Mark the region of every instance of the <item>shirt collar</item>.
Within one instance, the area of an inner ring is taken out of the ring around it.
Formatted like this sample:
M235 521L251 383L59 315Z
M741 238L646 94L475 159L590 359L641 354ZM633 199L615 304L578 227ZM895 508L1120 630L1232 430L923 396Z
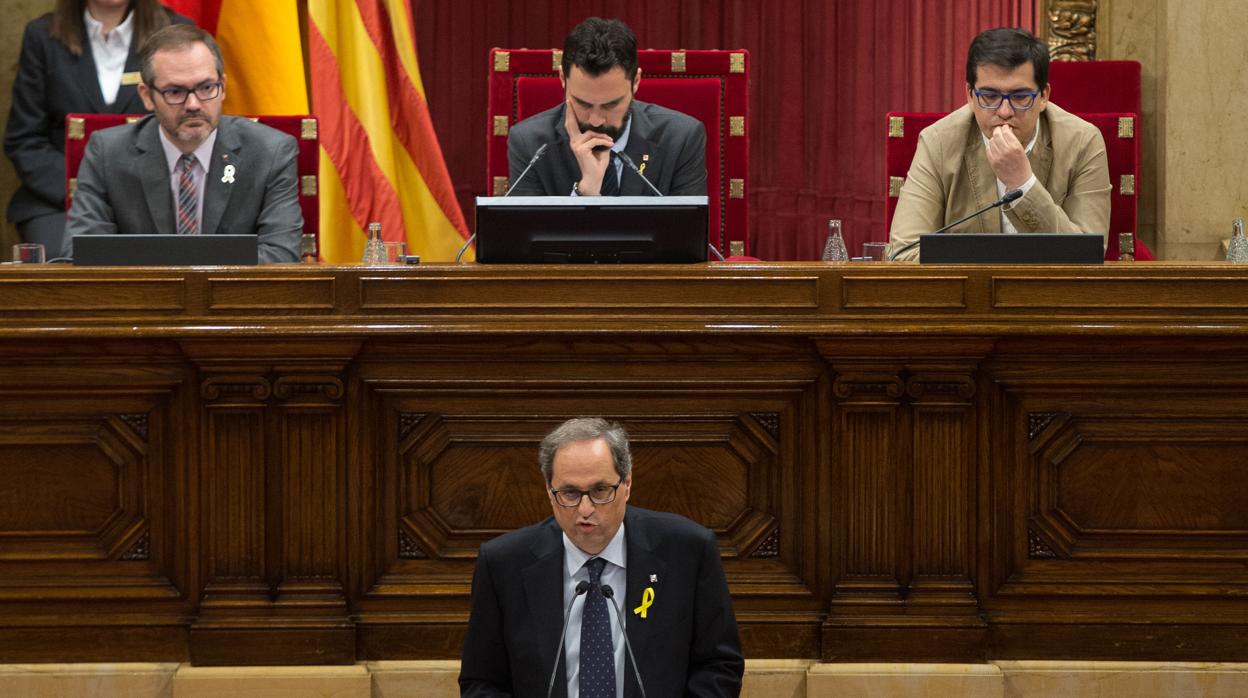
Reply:
M212 153L219 128L213 130L203 142L193 153L204 172L209 172ZM158 131L160 140L166 159L170 173L174 172L178 161L182 155L182 151L168 139L163 129L158 126Z
M127 12L125 19L110 33L108 41L122 41L122 45L129 46L133 35L133 20L134 12ZM83 17L89 40L104 41L103 32L103 24L93 17L88 9L84 5Z
M580 568L590 559L596 557L601 558L622 569L626 568L625 561L624 536L625 527L622 521L619 529L604 549L596 555L589 555L576 546L567 535L563 533L563 539L567 572L569 578L573 577Z
M612 147L612 151L618 153L623 152L628 142L631 131L632 120L631 105L630 108L624 129L619 138L614 143Z

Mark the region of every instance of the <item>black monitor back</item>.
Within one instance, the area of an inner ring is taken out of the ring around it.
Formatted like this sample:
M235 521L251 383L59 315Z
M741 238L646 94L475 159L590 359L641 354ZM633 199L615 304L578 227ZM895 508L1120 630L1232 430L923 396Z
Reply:
M166 235L116 234L112 235L79 235L73 237L73 265L78 266L189 266L254 265L258 264L258 239L256 235Z
M955 264L978 263L1001 264L1102 264L1104 260L1103 236L1098 234L1045 233L989 234L945 233L921 235L920 263L942 263Z
M478 197L476 208L476 260L481 263L688 263L707 261L708 251L708 212L706 196L674 197Z

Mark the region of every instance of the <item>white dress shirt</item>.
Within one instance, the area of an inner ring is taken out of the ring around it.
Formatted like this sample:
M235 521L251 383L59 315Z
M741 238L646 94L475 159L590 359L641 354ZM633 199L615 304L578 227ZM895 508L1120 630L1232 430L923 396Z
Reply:
M591 556L582 551L563 533L563 540L565 553L563 609L573 600L576 585L580 582L589 580L589 574L584 564L594 556L606 560L600 582L613 588L615 603L622 605L627 597L626 580L626 556L624 526L622 522L614 537L599 554ZM567 677L567 698L579 698L579 658L581 623L587 593L573 605L568 622L565 650ZM607 603L613 645L617 696L623 696L625 647L622 632L612 600L608 599Z
M212 153L218 131L214 129L204 141L193 153L197 163L192 169L192 177L197 195L196 216L197 230L203 235L203 211L206 174L210 167ZM177 172L177 164L182 155L182 151L168 139L163 129L158 128L160 140L169 168L173 207L176 221L179 184ZM164 231L173 234L175 231Z
M1017 202L1003 206L999 214L1001 218L1001 228L1003 233L1014 234L1018 232L1017 228L1011 222L1005 212L1006 208L1012 208ZM1038 140L1043 119L1038 119L1035 133L1024 150L1029 156ZM1036 184L1037 180L1033 173L1025 183L1018 188L1025 194ZM998 200L1006 194L1006 184L997 178L996 182L998 194ZM986 149L990 140L981 134Z
M105 104L113 104L116 100L133 36L133 22L134 12L129 12L122 22L106 35L103 30L103 25L91 15L89 10L84 9L83 16L87 35L95 65L100 88Z

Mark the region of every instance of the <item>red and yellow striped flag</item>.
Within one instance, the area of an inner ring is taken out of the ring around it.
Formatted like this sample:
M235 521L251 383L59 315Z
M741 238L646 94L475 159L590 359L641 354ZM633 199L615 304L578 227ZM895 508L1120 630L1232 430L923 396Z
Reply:
M197 25L212 33L221 47L227 74L225 113L249 115L295 115L308 113L308 104L298 7L297 0L164 0L167 6L195 21Z
M320 121L321 256L330 263L357 262L361 258L366 224L380 221L386 240L406 240L409 252L437 262L452 259L466 237L467 226L458 205L430 117L419 72L410 0L308 0L308 35L314 113Z

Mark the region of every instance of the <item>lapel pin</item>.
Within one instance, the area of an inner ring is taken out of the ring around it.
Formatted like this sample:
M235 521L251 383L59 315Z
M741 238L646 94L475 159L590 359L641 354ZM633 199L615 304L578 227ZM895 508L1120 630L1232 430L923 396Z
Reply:
M655 594L653 587L647 587L644 591L642 598L641 604L632 611L643 619L647 618L648 609L654 604Z
M657 574L653 574L649 575L649 581L652 583L657 583L658 577L657 579Z
M235 182L235 177L236 169L234 165L230 164L225 166L223 175L221 179L222 183L231 184Z

